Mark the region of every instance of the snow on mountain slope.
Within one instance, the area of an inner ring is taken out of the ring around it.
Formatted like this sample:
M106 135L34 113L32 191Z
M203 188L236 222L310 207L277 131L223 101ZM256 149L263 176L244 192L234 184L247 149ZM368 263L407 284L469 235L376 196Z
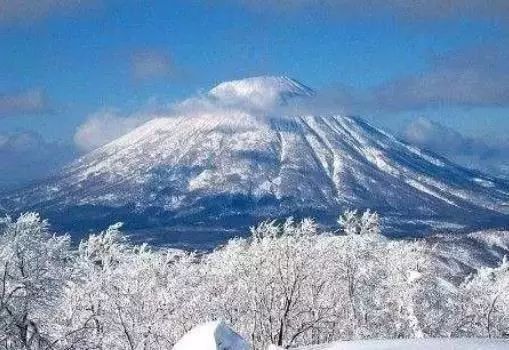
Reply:
M215 227L242 228L264 218L291 215L316 216L324 222L332 222L340 210L347 208L372 208L388 218L388 225L400 226L403 221L421 229L437 223L447 226L504 226L509 212L509 186L507 182L459 167L438 156L408 145L354 117L301 115L294 116L274 115L266 109L238 108L238 104L250 103L256 108L273 103L281 104L293 97L308 97L314 95L312 90L293 80L283 77L261 77L220 84L208 93L207 102L220 99L222 108L211 111L201 109L181 116L154 119L112 142L84 156L72 164L58 177L7 197L0 202L9 210L39 209L51 216L52 221L62 221L62 212L69 216L72 223L85 218L84 209L90 221L93 216L105 220L123 220L141 228L164 225L189 225L208 228Z

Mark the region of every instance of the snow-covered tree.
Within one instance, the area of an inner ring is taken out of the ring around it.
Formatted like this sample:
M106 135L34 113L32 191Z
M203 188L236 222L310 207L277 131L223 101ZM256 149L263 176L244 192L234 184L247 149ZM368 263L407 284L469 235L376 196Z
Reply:
M48 317L59 303L65 286L70 277L71 253L69 245L70 241L68 236L56 236L50 232L47 221L43 220L36 213L27 213L14 220L9 217L4 218L0 224L0 348L9 349L51 349L55 340L52 336L52 325Z
M381 224L379 214L368 209L362 213L360 213L356 210L347 210L339 217L338 222L343 232L348 235L353 235L380 234L381 230Z
M18 219L4 218L0 225L0 349L73 350L105 349L112 350L169 350L181 337L198 324L219 320L234 328L258 350L273 344L282 348L351 339L469 336L507 337L509 332L509 264L506 259L496 268L482 268L465 281L453 281L437 260L435 247L422 240L394 240L380 234L380 219L376 213L349 211L339 220L346 234L325 233L311 219L264 222L252 229L250 237L234 239L210 253L198 254L164 249L152 250L146 245L134 245L122 234L120 223L83 240L75 250L70 247L69 236L55 236L49 229L48 223L35 214L23 214Z
M393 242L375 234L360 234L340 236L325 233L321 234L312 221L295 222L290 219L280 225L274 222L266 222L253 229L251 240L237 239L206 257L205 264L204 281L198 294L209 300L215 300L207 306L212 308L212 318L225 319L254 343L257 348L262 348L270 343L285 347L295 345L324 342L333 339L347 339L388 336L414 336L422 334L415 330L421 325L411 311L424 289L416 284L415 275L421 271L424 277L427 266L419 261L427 261L425 257L429 252L416 242ZM416 327L408 326L403 332L401 324L408 325L413 323Z
M474 334L485 337L509 337L509 263L507 257L504 257L503 261L499 266L494 268L488 267L481 268L476 274L472 276L464 282L459 290L461 305L460 323L458 329L459 335L465 335Z
M183 293L191 292L188 288L177 289L182 277L178 273L189 273L191 279L194 274L192 269L176 270L175 266L188 266L187 262L177 262L175 253L162 251L153 253L146 245L137 246L131 245L119 231L120 225L116 224L97 235L91 235L88 239L81 242L76 263L79 274L69 285L65 294L59 316L65 326L61 333L65 333L67 328L75 330L72 337L66 337L67 343L78 349L98 348L103 349L169 349L186 330L175 333L176 323L180 321L175 318L176 309L184 306L185 300L178 297Z

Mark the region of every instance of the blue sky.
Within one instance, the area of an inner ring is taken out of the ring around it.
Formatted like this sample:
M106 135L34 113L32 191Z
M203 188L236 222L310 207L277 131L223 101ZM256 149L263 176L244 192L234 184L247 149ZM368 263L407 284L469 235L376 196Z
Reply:
M173 102L210 88L222 81L257 75L288 75L315 89L337 97L349 113L362 115L376 124L404 134L409 127L418 127L417 120L427 120L436 134L451 129L467 140L478 142L501 153L508 149L509 111L509 71L505 60L509 55L509 6L505 0L467 2L460 0L419 2L415 5L395 0L374 4L368 0L294 0L189 0L185 1L97 0L4 0L0 5L0 133L5 140L19 134L37 135L37 146L56 143L71 153L84 151L75 147L75 133L91 118L100 119L104 110L118 118L126 118L147 106ZM2 149L0 136L0 154L10 152L10 166L15 166L12 153L16 146ZM433 135L418 141L433 150ZM497 155L496 163L507 159Z

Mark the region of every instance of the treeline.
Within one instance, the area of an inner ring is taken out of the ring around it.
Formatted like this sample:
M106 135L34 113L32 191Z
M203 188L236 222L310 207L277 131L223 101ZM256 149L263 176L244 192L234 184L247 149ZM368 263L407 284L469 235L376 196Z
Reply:
M145 245L131 245L121 232L118 224L81 242L77 249L71 248L69 236L52 234L47 223L34 213L25 214L16 219L6 218L0 223L0 349L128 349L132 350L171 349L178 339L196 324L206 321L220 319L231 325L258 349L264 349L269 343L288 347L341 340L375 338L450 337L509 337L509 263L504 260L499 267L483 269L461 281L451 282L435 257L432 246L421 241L402 241L390 240L379 234L378 216L373 213L348 212L339 219L342 229L338 232L321 232L312 220L294 221L290 219L282 224L266 222L253 229L250 238L236 239L208 254L200 254L171 250L153 250Z

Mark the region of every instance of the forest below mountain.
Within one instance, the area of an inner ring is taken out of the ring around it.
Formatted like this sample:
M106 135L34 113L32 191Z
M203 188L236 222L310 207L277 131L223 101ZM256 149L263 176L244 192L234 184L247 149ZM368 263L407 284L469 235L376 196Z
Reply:
M150 248L146 245L131 245L118 224L85 239L76 247L72 245L69 236L52 233L47 222L34 213L23 214L18 219L6 218L1 222L0 241L0 349L169 349L192 327L205 321L222 320L235 329L257 349L263 349L270 344L292 347L342 340L381 338L461 337L507 337L509 333L509 264L505 258L465 270L466 263L475 253L456 252L465 262L445 258L438 248L439 244L424 240L393 240L379 234L380 219L376 213L348 211L338 219L341 228L336 232L322 232L312 220L275 222L265 222L253 228L249 238L235 239L209 253ZM486 234L493 247L509 247L509 237L506 233Z

